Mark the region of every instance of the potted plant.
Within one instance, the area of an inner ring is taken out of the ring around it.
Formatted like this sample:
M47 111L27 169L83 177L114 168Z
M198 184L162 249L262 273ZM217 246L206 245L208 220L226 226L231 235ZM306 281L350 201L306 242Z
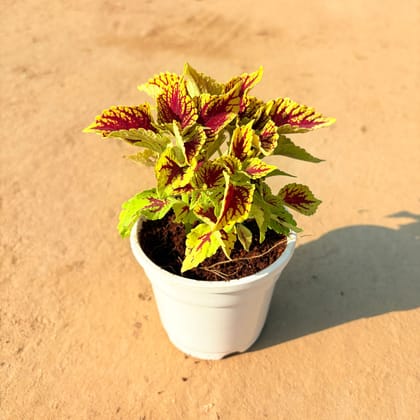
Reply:
M287 98L280 98L266 102L250 94L251 89L261 80L263 69L234 77L226 83L221 83L186 64L181 75L167 72L158 74L139 87L154 99L154 107L147 103L133 106L115 106L103 111L85 131L98 133L105 138L119 138L140 149L130 159L155 168L156 187L138 193L123 204L118 226L121 236L130 237L133 253L151 281L162 323L173 343L184 352L200 358L217 359L249 348L259 336L266 318L275 283L293 253L298 227L289 209L311 216L320 203L307 186L293 182L285 185L276 193L272 192L267 179L273 176L293 176L264 161L266 156L279 155L311 162L321 161L291 141L286 135L305 132L332 124L335 119L325 117L313 109Z

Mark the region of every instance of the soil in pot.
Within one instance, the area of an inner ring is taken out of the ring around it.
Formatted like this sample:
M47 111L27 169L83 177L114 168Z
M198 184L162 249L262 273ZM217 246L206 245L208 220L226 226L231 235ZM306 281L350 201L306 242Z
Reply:
M172 211L162 219L154 221L145 220L139 234L139 242L146 255L156 264L168 271L178 275L199 280L218 281L224 281L241 278L261 271L278 259L286 247L287 239L284 235L280 235L271 230L267 230L265 241L260 245L259 240L259 229L254 221L244 223L252 231L253 239L249 252L243 249L242 245L237 241L231 254L231 261L227 258L221 249L213 256L201 263L199 267L181 274L181 265L185 255L185 247L186 233L183 225L175 222Z

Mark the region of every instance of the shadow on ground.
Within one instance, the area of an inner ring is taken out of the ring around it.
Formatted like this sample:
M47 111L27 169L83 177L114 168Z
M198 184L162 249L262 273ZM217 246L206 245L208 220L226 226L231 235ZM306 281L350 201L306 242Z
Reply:
M297 248L293 257L276 286L266 325L260 338L251 350L257 350L276 345L283 342L361 318L374 316L394 311L407 310L420 307L420 216L407 212L400 212L389 217L412 219L415 222L400 226L397 230L368 225L358 225L335 230L310 243Z

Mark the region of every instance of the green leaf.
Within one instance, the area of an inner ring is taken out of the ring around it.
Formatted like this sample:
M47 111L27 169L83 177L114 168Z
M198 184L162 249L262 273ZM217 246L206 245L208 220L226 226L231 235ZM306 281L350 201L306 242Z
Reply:
M317 163L324 161L313 156L304 149L296 145L288 138L286 136L280 135L278 141L276 149L274 151L274 155L281 155L300 160Z
M153 166L156 164L156 160L158 156L158 154L154 151L149 149L145 149L135 154L126 156L126 158L142 164L148 166Z
M197 226L187 234L186 243L186 251L184 260L181 269L181 273L192 269L196 267L207 258L208 258L215 254L221 245L220 231L213 231L211 226L204 223Z
M297 177L293 175L286 172L282 171L278 169L275 169L267 175L267 177L276 176L286 176L295 178Z
M300 231L292 215L285 209L284 204L281 198L272 194L271 190L267 184L263 183L261 185L261 190L254 193L254 201L251 213L256 221L260 231L260 242L264 241L267 229L271 229L282 234L288 234L291 230Z
M278 192L278 197L282 199L285 205L307 216L312 215L315 213L321 201L315 197L311 191L308 186L300 184L294 183L285 186Z
M291 228L287 226L276 218L270 218L268 222L268 228L275 231L276 233L284 235L288 235L291 229Z
M136 129L122 130L111 132L107 137L115 137L120 138L126 141L135 146L142 147L149 149L158 153L162 152L170 142L170 140L168 136L164 134L158 134L150 130L147 130L140 128Z
M255 219L259 229L259 242L262 243L265 239L266 232L268 228L267 220L269 216L260 202L261 198L256 190L254 193L254 201L252 205L249 217ZM260 198L260 200L257 199Z
M245 250L248 252L252 243L252 232L244 225L240 223L239 223L237 224L236 225L236 229L237 237Z
M161 199L158 197L155 188L141 192L123 203L121 213L120 211L118 229L122 237L128 237L132 227L140 216L143 215L150 220L162 219L171 208L173 203L169 200Z
M190 64L186 63L184 67L184 74L187 79L187 85L188 91L191 97L198 96L204 93L208 93L212 95L220 95L223 89L223 85L211 77L199 72L193 68Z

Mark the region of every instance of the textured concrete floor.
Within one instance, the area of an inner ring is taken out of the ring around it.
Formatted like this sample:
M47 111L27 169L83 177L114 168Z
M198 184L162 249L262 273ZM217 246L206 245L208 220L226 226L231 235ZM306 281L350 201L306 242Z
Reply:
M420 412L420 244L420 93L420 9L418 1L252 1L98 1L3 1L0 16L0 86L2 145L0 152L0 419L417 419ZM199 361L184 356L170 344L161 326L148 280L130 253L128 241L121 241L115 228L121 202L140 190L153 185L153 172L120 158L131 150L116 141L104 141L80 132L102 109L115 104L136 104L147 100L135 87L161 70L180 71L185 61L222 80L264 64L265 76L255 92L265 99L286 95L337 118L336 126L300 137L298 143L327 162L317 165L282 159L282 169L297 174L299 182L308 183L324 203L315 217L298 219L305 229L295 254L276 289L268 321L260 339L249 352L216 362Z

